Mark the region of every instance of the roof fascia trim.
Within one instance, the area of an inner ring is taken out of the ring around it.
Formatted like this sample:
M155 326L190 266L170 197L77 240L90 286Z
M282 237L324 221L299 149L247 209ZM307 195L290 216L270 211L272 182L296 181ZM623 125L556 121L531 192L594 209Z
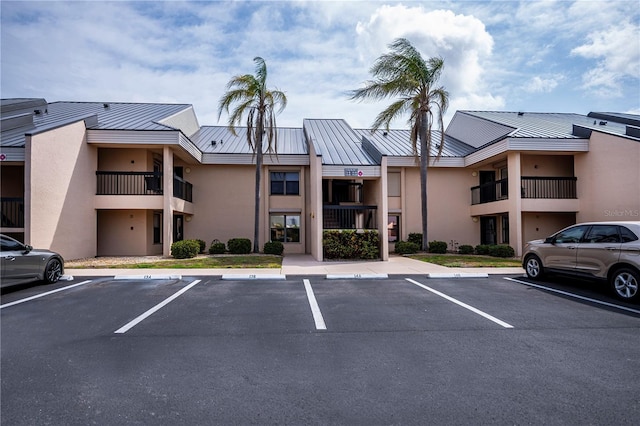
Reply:
M98 124L98 119L97 114L87 114L82 116L76 117L58 122L43 126L40 126L32 130L25 133L25 136L33 136L53 130L58 128L67 126L81 121L85 121L85 127L89 128Z

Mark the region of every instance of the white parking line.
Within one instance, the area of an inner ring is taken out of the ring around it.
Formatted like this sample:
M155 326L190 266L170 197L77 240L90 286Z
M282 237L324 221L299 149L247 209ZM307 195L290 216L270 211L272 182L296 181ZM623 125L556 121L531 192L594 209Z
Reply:
M520 280L508 277L504 277L504 279L512 281L529 286L560 294L574 298L591 302L592 303L598 304L630 312L637 314L640 314L640 310L629 308L611 303L598 300L582 296L572 293L559 290L553 288L535 284L525 281L520 281Z
M22 299L2 305L0 305L0 309L2 309L32 300L62 291L86 284L91 282L91 280L87 280L82 282L67 286L40 294L36 295L23 299Z
M326 330L326 325L316 299L312 288L309 279L305 279L303 280L309 303L317 330Z
M171 296L147 311L128 323L123 326L114 332L116 334L121 334L125 333L139 323L163 307L181 295L200 282L202 280L196 280L191 283Z
M500 325L505 328L514 328L513 326L480 310L475 308L449 296L407 277L406 280L437 295L456 304L477 314L495 323Z

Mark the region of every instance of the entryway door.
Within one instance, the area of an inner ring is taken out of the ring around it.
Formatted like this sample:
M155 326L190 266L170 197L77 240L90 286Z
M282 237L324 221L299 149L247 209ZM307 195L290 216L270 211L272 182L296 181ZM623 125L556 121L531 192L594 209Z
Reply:
M184 231L183 227L184 221L184 215L180 214L174 214L173 221L173 241L180 241L184 239Z
M486 245L491 245L496 244L497 236L496 217L492 216L486 216L480 218L481 232L481 244Z

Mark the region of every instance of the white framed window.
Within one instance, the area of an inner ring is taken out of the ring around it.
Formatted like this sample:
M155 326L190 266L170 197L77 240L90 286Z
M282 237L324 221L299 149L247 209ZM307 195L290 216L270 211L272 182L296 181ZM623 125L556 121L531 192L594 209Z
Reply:
M271 195L299 195L299 172L270 172L270 189Z
M300 242L300 214L271 214L270 217L271 241L290 242Z

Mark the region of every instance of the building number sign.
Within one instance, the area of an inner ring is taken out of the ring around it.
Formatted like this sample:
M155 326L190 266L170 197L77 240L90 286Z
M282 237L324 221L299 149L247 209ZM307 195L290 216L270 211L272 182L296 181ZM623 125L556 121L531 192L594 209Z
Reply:
M363 172L359 170L356 168L345 168L344 171L344 176L360 177L363 176Z

